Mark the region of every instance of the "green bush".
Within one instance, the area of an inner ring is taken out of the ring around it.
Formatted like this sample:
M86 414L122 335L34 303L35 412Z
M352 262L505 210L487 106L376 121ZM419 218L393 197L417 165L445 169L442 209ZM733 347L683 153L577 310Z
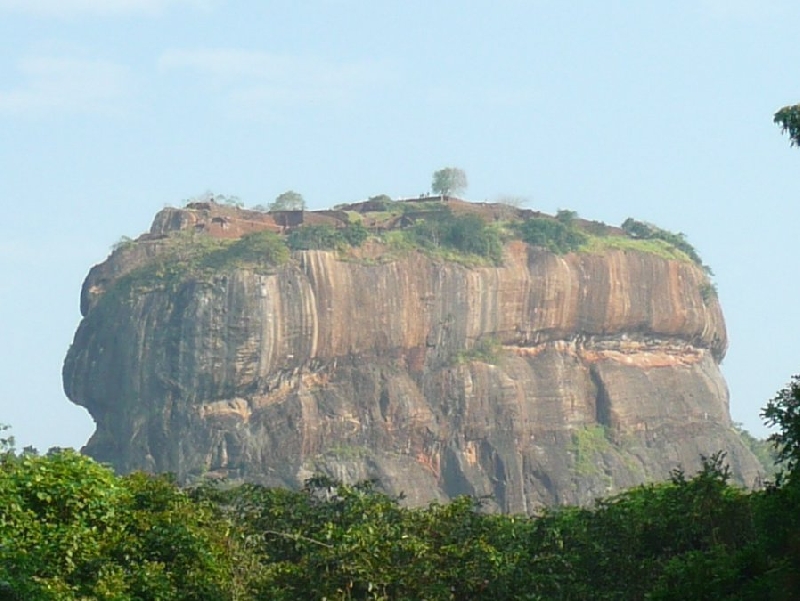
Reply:
M495 227L489 225L482 219L474 214L454 215L448 210L436 210L428 217L417 222L411 229L411 235L417 245L430 249L441 247L462 253L475 255L488 259L497 264L502 263L503 251L503 245L499 230Z
M391 210L393 206L397 204L389 195L385 194L381 194L369 197L368 202L378 211L386 211Z
M330 250L339 248L343 245L344 239L342 235L337 229L330 225L325 224L323 225L310 225L302 226L292 230L288 235L287 240L287 244L290 250Z
M341 228L337 228L327 224L302 226L292 230L287 237L287 245L292 250L340 250L349 246L359 247L367 238L370 233L359 220L348 224Z
M701 295L702 300L707 304L718 297L718 293L716 285L710 281L705 281L700 284L699 291Z
M571 223L578 217L578 213L576 211L564 209L559 209L556 214L555 219L558 221L567 225Z
M361 246L369 236L369 232L361 221L354 221L347 224L341 231L345 241L351 246L356 247Z
M611 443L607 437L605 429L602 425L595 425L573 430L571 450L574 457L576 473L581 476L599 475L603 459L602 454L611 450Z
M657 239L665 241L688 256L693 262L704 269L709 276L713 275L711 269L705 265L696 250L686 239L685 235L681 233L676 234L645 222L635 220L631 218L627 218L621 225L622 229L632 237L639 239Z
M12 599L65 601L79 599L159 599L220 601L230 599L238 582L233 569L239 545L231 524L215 505L193 498L167 478L136 474L123 478L116 476L112 470L70 450L45 455L4 456L0 462L0 584L0 594Z
M471 361L475 361L495 365L500 362L502 354L502 345L500 341L493 337L486 337L478 340L472 348L460 352L457 356L457 363L466 363Z
M220 239L205 235L181 232L167 238L159 254L143 265L116 280L112 289L124 293L135 290L175 288L192 278L210 278L217 274L237 268L270 269L287 261L289 254L284 238L270 231L258 231L234 240Z
M277 234L267 231L261 231L245 235L216 252L207 253L200 257L198 263L199 269L218 268L222 269L252 265L278 265L288 260L288 251L284 240Z
M563 254L579 250L588 239L587 235L577 228L570 220L566 222L555 219L539 217L535 217L520 223L517 227L522 240L531 245L542 247L557 254Z

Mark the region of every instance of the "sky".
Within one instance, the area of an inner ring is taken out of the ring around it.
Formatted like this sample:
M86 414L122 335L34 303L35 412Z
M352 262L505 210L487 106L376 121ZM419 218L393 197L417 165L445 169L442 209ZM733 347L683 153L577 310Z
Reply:
M684 234L714 271L731 343L722 368L730 389L732 418L760 437L765 435L759 409L800 370L800 279L797 275L800 153L771 121L776 109L800 101L800 45L796 44L800 5L796 0L555 1L355 0L0 0L0 353L0 423L10 424L19 447L82 446L94 430L91 417L64 397L60 368L79 321L79 288L90 267L104 260L116 240L145 233L158 210L208 192L237 196L248 206L268 203L288 188L301 192L312 210L376 195L411 196L429 190L432 171L449 165L465 169L469 180L467 199L525 198L527 207L551 213L563 208L614 225L632 216Z

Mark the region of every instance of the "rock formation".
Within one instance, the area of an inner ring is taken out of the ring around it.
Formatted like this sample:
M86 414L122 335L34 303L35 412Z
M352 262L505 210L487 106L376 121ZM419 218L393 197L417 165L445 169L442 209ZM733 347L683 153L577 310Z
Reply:
M631 250L555 254L517 240L506 243L502 265L469 266L413 250L391 254L377 238L353 252L294 251L289 260L264 270L238 265L183 278L175 285L122 286L128 277L157 259L177 235L230 238L261 229L284 230L297 215L260 214L207 203L159 212L150 233L120 248L90 272L82 291L82 320L64 365L64 386L70 400L89 409L98 426L84 451L124 472L139 469L174 472L181 482L212 475L295 488L317 471L348 481L376 477L387 491L404 494L412 505L462 494L489 495L496 510L528 513L545 504L582 503L646 481L665 479L679 465L692 472L702 456L724 449L736 478L751 486L761 470L730 423L727 387L718 368L727 344L724 320L715 296L704 293L708 276L694 263ZM303 213L298 219L337 222L335 213Z

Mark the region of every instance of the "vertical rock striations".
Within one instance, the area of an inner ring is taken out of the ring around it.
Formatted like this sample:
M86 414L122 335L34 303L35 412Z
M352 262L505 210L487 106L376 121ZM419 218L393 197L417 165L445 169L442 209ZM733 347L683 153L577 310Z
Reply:
M84 285L81 322L63 368L65 389L70 400L89 409L98 426L85 451L125 472L137 469L175 472L182 482L205 474L242 478L271 485L296 486L318 470L346 480L378 478L390 492L404 492L412 504L464 494L490 495L499 511L530 512L543 504L580 503L642 482L664 478L679 464L691 471L705 455L724 449L735 475L749 485L759 476L759 465L737 436L729 418L727 389L718 368L727 344L723 317L716 299L702 293L707 276L694 264L630 250L558 255L517 242L507 243L502 267L468 267L410 251L392 259L366 260L327 251L295 251L289 261L267 270L239 266L185 278L172 285L130 286L123 277L160 254L168 230L198 228L196 211L167 210L157 217L152 233L118 251L91 272Z

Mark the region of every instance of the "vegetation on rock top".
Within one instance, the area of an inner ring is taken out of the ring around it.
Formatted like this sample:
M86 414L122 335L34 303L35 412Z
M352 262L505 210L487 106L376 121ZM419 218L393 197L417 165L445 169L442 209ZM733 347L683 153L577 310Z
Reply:
M247 234L236 240L212 235L205 232L174 231L162 239L124 240L118 244L118 250L126 250L140 243L153 244L156 249L153 257L117 280L114 288L144 290L176 286L190 279L206 279L231 270L244 268L267 272L290 259L290 251L332 250L346 255L369 239L384 246L384 259L390 260L409 252L420 252L439 260L457 262L471 267L501 265L504 259L504 244L515 239L556 254L583 253L601 254L610 250L649 253L666 259L693 262L712 275L683 234L676 234L647 223L628 218L619 229L599 222L580 219L575 211L561 210L554 217L506 204L468 203L445 195L393 201L388 195L378 195L360 203L337 205L333 211L305 212L305 202L299 193L290 191L281 195L266 209L272 212L294 211L299 216L295 225L270 227L261 212L258 223L263 223L264 231ZM186 210L215 206L242 222L250 219L237 197L215 196L209 193L198 202L189 201ZM454 169L440 171L434 181L446 191L463 189L462 173ZM700 287L704 301L710 301L717 293L709 279ZM305 217L318 214L313 220Z
M121 277L114 283L114 289L121 291L145 291L174 287L190 279L210 279L215 275L236 269L248 268L267 273L276 266L286 262L289 257L289 250L284 240L275 233L267 231L254 232L233 240L218 238L183 231L173 234L163 241L159 241L161 247L157 255Z

